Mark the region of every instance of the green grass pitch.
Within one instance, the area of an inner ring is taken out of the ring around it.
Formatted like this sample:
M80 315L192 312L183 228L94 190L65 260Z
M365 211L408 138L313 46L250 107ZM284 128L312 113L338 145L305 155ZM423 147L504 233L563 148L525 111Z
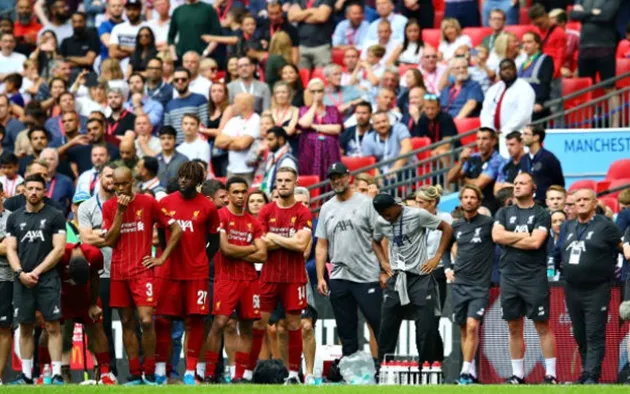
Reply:
M134 387L114 386L104 387L68 385L70 386L24 387L1 386L0 393L62 393L66 394L101 393L154 393L158 392L167 393L226 393L268 394L299 393L336 394L368 394L385 393L390 394L425 393L448 394L452 393L477 394L497 394L501 393L518 394L588 394L629 393L628 386L576 386L572 385L550 386L533 385L529 386L486 385L472 386L461 386L447 385L436 387L408 386L404 387L384 386L343 386L335 385L318 387L314 386L292 386L288 387L267 385L241 385L235 386L225 385L192 387L188 386L175 385L155 387L151 386L138 386Z

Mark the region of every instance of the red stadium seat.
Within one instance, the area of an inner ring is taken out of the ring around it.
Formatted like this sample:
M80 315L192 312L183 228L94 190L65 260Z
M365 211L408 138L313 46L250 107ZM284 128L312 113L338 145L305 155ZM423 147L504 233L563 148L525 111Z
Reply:
M436 11L444 11L445 7L445 1L443 0L434 0L432 1L435 12Z
M299 175L297 181L298 185L303 187L307 187L320 183L320 179L319 176L313 175ZM320 190L321 189L318 188L310 190L310 194L311 198L313 198L320 195Z
M435 11L434 16L434 22L433 27L439 29L444 18L444 11Z
M511 32L516 35L519 40L520 41L525 33L535 30L534 26L530 25L507 25L509 26L505 26L505 31Z
M579 180L574 182L573 182L569 188L569 192L580 189L586 188L591 189L596 192L597 186L597 182L593 180Z
M528 15L529 8L527 7L521 7L519 11L519 24L522 25L527 25L531 23L530 19Z
M321 68L314 68L310 79L319 78L326 84L327 82L323 72L323 68L319 67ZM305 84L304 86L306 87L307 85Z
M304 68L300 68L299 70L300 78L304 87L306 87L307 86L310 79L311 74L310 70Z
M598 193L600 193L609 189L609 188L611 181L607 180L602 180L604 181L599 181L597 182L596 191Z
M616 58L616 77L626 73L630 73L630 58ZM620 89L630 86L630 76L616 81L616 87Z
M492 33L491 28L487 27L472 27L468 28L464 28L462 32L470 37L472 42L473 46L476 46L480 44L484 38Z
M616 179L610 180L610 183L607 189L611 189L616 188L621 186L630 185L630 178L627 178L623 179ZM608 198L612 198L617 199L619 194L620 194L621 190L606 195L603 197Z
M623 41L620 41L617 47L616 55L617 59L625 58L629 53L630 55L630 41L626 40L621 40Z
M612 163L607 172L605 179L610 181L618 179L625 179L630 178L630 159L620 159Z
M342 156L341 161L351 172L376 164L376 160L373 156L363 157L354 157ZM375 174L375 169L372 169L366 172L374 177Z
M343 62L345 51L341 49L332 49L332 62L341 66L344 66Z
M414 151L428 146L432 144L431 139L427 137L411 137L412 150ZM418 166L417 171L417 177L431 172L431 163L426 163ZM422 161L428 159L431 155L431 150L427 150L416 154L417 160ZM430 184L430 178L415 184Z
M432 46L437 50L441 40L441 32L439 28L435 28L437 29L426 29L422 30L422 38L424 43Z
M580 128L589 126L587 120L593 116L588 113L592 112L592 108L584 108L565 115L565 124L570 128ZM589 78L564 78L562 81L562 97L566 97L568 95L592 86L592 80ZM590 91L575 97L571 98L564 101L564 109L567 110L579 106L592 100L592 92Z
M619 213L619 206L618 199L614 197L605 196L598 199L605 204L608 207L615 213Z
M466 119L454 120L458 133L458 134L462 134L475 129L479 128L481 125L480 118L464 118ZM476 141L476 134L472 134L461 139L461 145L467 145Z

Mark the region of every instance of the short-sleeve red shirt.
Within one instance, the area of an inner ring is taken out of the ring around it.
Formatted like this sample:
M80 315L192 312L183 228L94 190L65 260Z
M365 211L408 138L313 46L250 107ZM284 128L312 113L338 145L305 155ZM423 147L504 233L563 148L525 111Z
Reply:
M233 214L226 206L219 211L221 223L221 231L225 231L229 243L239 246L245 246L253 244L254 240L262 237L263 232L260 224L255 217L245 211L242 215ZM220 252L216 254L215 263L215 274L216 280L246 281L258 279L254 264L246 261L228 258Z

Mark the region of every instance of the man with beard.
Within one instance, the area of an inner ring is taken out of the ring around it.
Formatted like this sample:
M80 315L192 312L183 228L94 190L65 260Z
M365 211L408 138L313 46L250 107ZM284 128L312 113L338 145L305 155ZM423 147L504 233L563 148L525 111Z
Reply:
M208 105L205 97L197 93L193 93L189 90L189 86L191 78L191 72L184 68L177 68L173 75L173 81L178 97L169 101L164 110L164 125L174 127L177 131L177 144L181 144L184 140L184 133L182 129L182 119L184 115L189 113L196 114L205 126L208 118Z
M156 57L157 58L150 59L147 64L146 73L146 94L152 99L159 102L165 109L169 101L173 100L173 85L166 83L163 79L163 63L161 59Z
M347 356L359 351L357 307L362 312L373 331L379 333L381 320L380 309L382 298L380 282L384 284L387 278L372 249L372 241L377 214L373 207L371 197L354 191L350 186L350 172L343 163L335 163L328 168L327 176L336 196L327 201L322 207L316 232L317 242L316 248L317 290L324 297L329 296L335 317L337 328L342 345L342 355ZM333 267L329 283L330 292L325 278L326 262L329 256Z
M137 161L135 169L135 178L139 181L138 188L142 191L150 191L155 197L159 201L167 195L166 191L160 184L157 174L159 170L159 164L156 158L150 157L145 157Z
M117 376L115 345L112 329L112 313L113 309L110 306L110 275L112 252L111 247L105 247L101 232L103 220L102 213L102 205L108 200L114 196L113 176L116 166L112 164L105 164L98 174L99 190L91 198L81 204L78 211L78 220L81 239L83 243L99 247L103 256L104 262L103 269L100 274L99 287L99 294L102 304L102 312L103 324L108 342L108 346L110 359L110 370Z
M142 4L140 0L126 0L125 7L127 21L116 25L113 29L109 41L109 56L113 58L118 59L121 63L121 69L126 70L129 56L135 51L136 39L139 30L144 24L141 17Z
M68 214L74 194L74 184L72 179L68 176L58 171L60 164L58 153L54 148L45 148L40 155L40 159L46 161L48 164L49 175L47 187L47 196L60 204L64 208L63 213Z
M81 192L85 192L91 195L91 196L99 190L98 176L103 166L111 160L107 150L104 146L94 145L91 149L91 158L92 168L85 171L80 175L77 182L76 193Z
M16 10L17 18L14 25L14 32L15 36L18 41L27 45L30 49L34 50L37 43L37 33L42 29L42 25L38 22L37 18L33 15L33 3L29 0L18 0L16 3Z
M106 7L106 14L109 18L102 22L98 29L98 34L100 41L100 51L101 61L109 57L109 50L111 34L115 26L123 22L124 0L108 0Z
M482 127L487 127L495 130L499 136L499 149L502 155L508 157L505 141L506 134L516 130L521 130L530 123L535 102L535 92L529 83L523 79L517 78L517 70L515 62L509 58L501 61L499 65L499 72L500 80L489 88L485 95L480 115Z
M276 172L279 168L288 167L298 171L298 160L292 154L290 145L288 142L288 136L283 127L273 126L267 133L265 139L269 152L264 168L265 172L263 178L260 188L266 193L270 192L272 187L275 183Z
M43 149L47 147L49 143L49 135L47 131L42 127L34 127L28 131L27 135L32 149L32 154L21 158L19 161L19 168L18 172L23 175L25 171L28 164L38 159Z
M471 79L468 70L468 62L466 58L455 57L450 62L450 73L454 81L451 85L442 90L440 96L440 104L444 111L450 115L455 119L462 119L470 117L478 117L484 97L483 92L479 83Z
M92 150L94 146L104 147L108 154L109 158L116 159L119 157L119 152L118 147L104 140L105 124L102 120L95 118L90 118L87 122L87 135L80 134L76 135L65 144L58 149L59 155L67 154L68 160L73 167L75 173L80 174L88 170L93 166L92 159Z
M71 16L71 21L73 29L73 35L67 38L61 43L60 52L70 63L74 72L78 74L82 70L90 71L99 52L99 40L93 28L88 29L86 25L86 15L81 12L76 12Z
M58 101L61 111L60 115L49 118L45 123L44 126L51 136L50 147L59 147L80 133L85 133L86 129L87 117L78 114L75 109L76 107L76 101L72 92L64 92L59 95ZM66 122L64 122L64 115L67 113L74 113L77 124L71 121L75 118L66 116ZM73 123L66 125L66 123Z
M38 34L38 39L46 31L52 31L55 35L57 39L57 45L59 46L63 41L65 39L73 35L72 25L69 21L69 6L65 0L55 0L49 3L51 17L49 20L44 9L46 2L42 0L35 1L34 11L40 22L44 25Z
M133 72L128 78L129 88L130 86L129 100L124 104L124 108L134 113L137 117L145 115L149 117L150 123L157 129L161 124L164 110L162 105L150 97L146 95L145 86L145 79L143 75L137 72Z
M123 91L119 88L110 88L107 93L108 107L111 111L111 115L106 119L107 125L106 139L114 144L118 144L120 138L129 130L133 131L136 115L123 107L124 99Z
M134 141L129 139L123 139L120 145L120 158L113 162L120 167L124 167L128 168L132 172L132 176L136 177L135 176L135 172L136 166L139 160L136 154L136 150L135 148Z
M197 192L197 187L203 182L203 171L199 165L193 162L182 164L178 172L179 191L164 197L160 202L162 212L178 222L182 230L180 242L174 250L167 265L160 269L159 275L162 279L162 287L156 314L185 319L187 344L186 357L186 370L183 380L184 384L193 385L197 384L195 373L204 338L204 325L203 318L210 313L210 305L208 296L209 284L209 257L212 257L219 247L218 231L220 224L216 206L201 194ZM163 319L156 323L156 332L159 344L164 343L170 346L171 330L170 321ZM166 381L165 359L156 371L158 382ZM206 241L213 251L206 253ZM166 231L167 238L172 236L170 231ZM160 354L169 352L160 348Z
M340 143L344 156L357 157L362 156L361 145L364 137L372 130L370 120L372 113L372 107L370 103L366 101L361 101L356 106L354 110L354 117L356 120L356 125L346 128L340 138Z
M474 360L479 342L479 330L489 299L490 280L494 253L494 244L491 237L493 222L493 218L477 213L483 198L481 190L477 186L469 185L464 185L460 191L460 203L464 213L463 218L456 221L452 224L453 230L453 241L452 252L454 256L454 264L445 270L447 279L451 286L454 320L461 330L463 362L458 384L469 384L477 382L477 375Z

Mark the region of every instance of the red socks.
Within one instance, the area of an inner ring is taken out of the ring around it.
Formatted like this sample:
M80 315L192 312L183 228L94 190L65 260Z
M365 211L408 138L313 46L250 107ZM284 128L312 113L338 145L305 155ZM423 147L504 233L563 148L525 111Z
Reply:
M208 351L207 351L205 355L206 365L206 377L215 377L216 365L218 361L219 357L219 354L214 352Z
M135 358L133 359L129 359L129 369L130 375L135 376L141 376L142 374L142 369L139 358Z
M302 334L300 329L293 331L288 331L288 338L289 342L288 345L289 367L289 371L299 371L300 369L301 359L303 347L302 340Z
M257 363L262 346L264 338L265 332L264 330L252 329L252 343L251 350L249 356L248 366L246 369L254 371Z
M156 344L156 362L167 362L170 352L172 346L171 329L171 321L163 317L156 317L155 320Z
M203 322L200 316L188 317L188 338L186 356L186 369L195 371L200 354L201 348L203 344L203 335L204 331Z
M154 375L155 373L156 361L155 357L149 358L150 357L145 357L144 359L144 363L143 367L145 375Z
M102 376L103 375L108 374L110 371L110 359L109 352L104 352L102 353L98 353L95 355L99 366L99 370Z
M235 374L234 379L244 378L243 377L245 371L248 367L250 359L250 354L243 352L235 352Z

